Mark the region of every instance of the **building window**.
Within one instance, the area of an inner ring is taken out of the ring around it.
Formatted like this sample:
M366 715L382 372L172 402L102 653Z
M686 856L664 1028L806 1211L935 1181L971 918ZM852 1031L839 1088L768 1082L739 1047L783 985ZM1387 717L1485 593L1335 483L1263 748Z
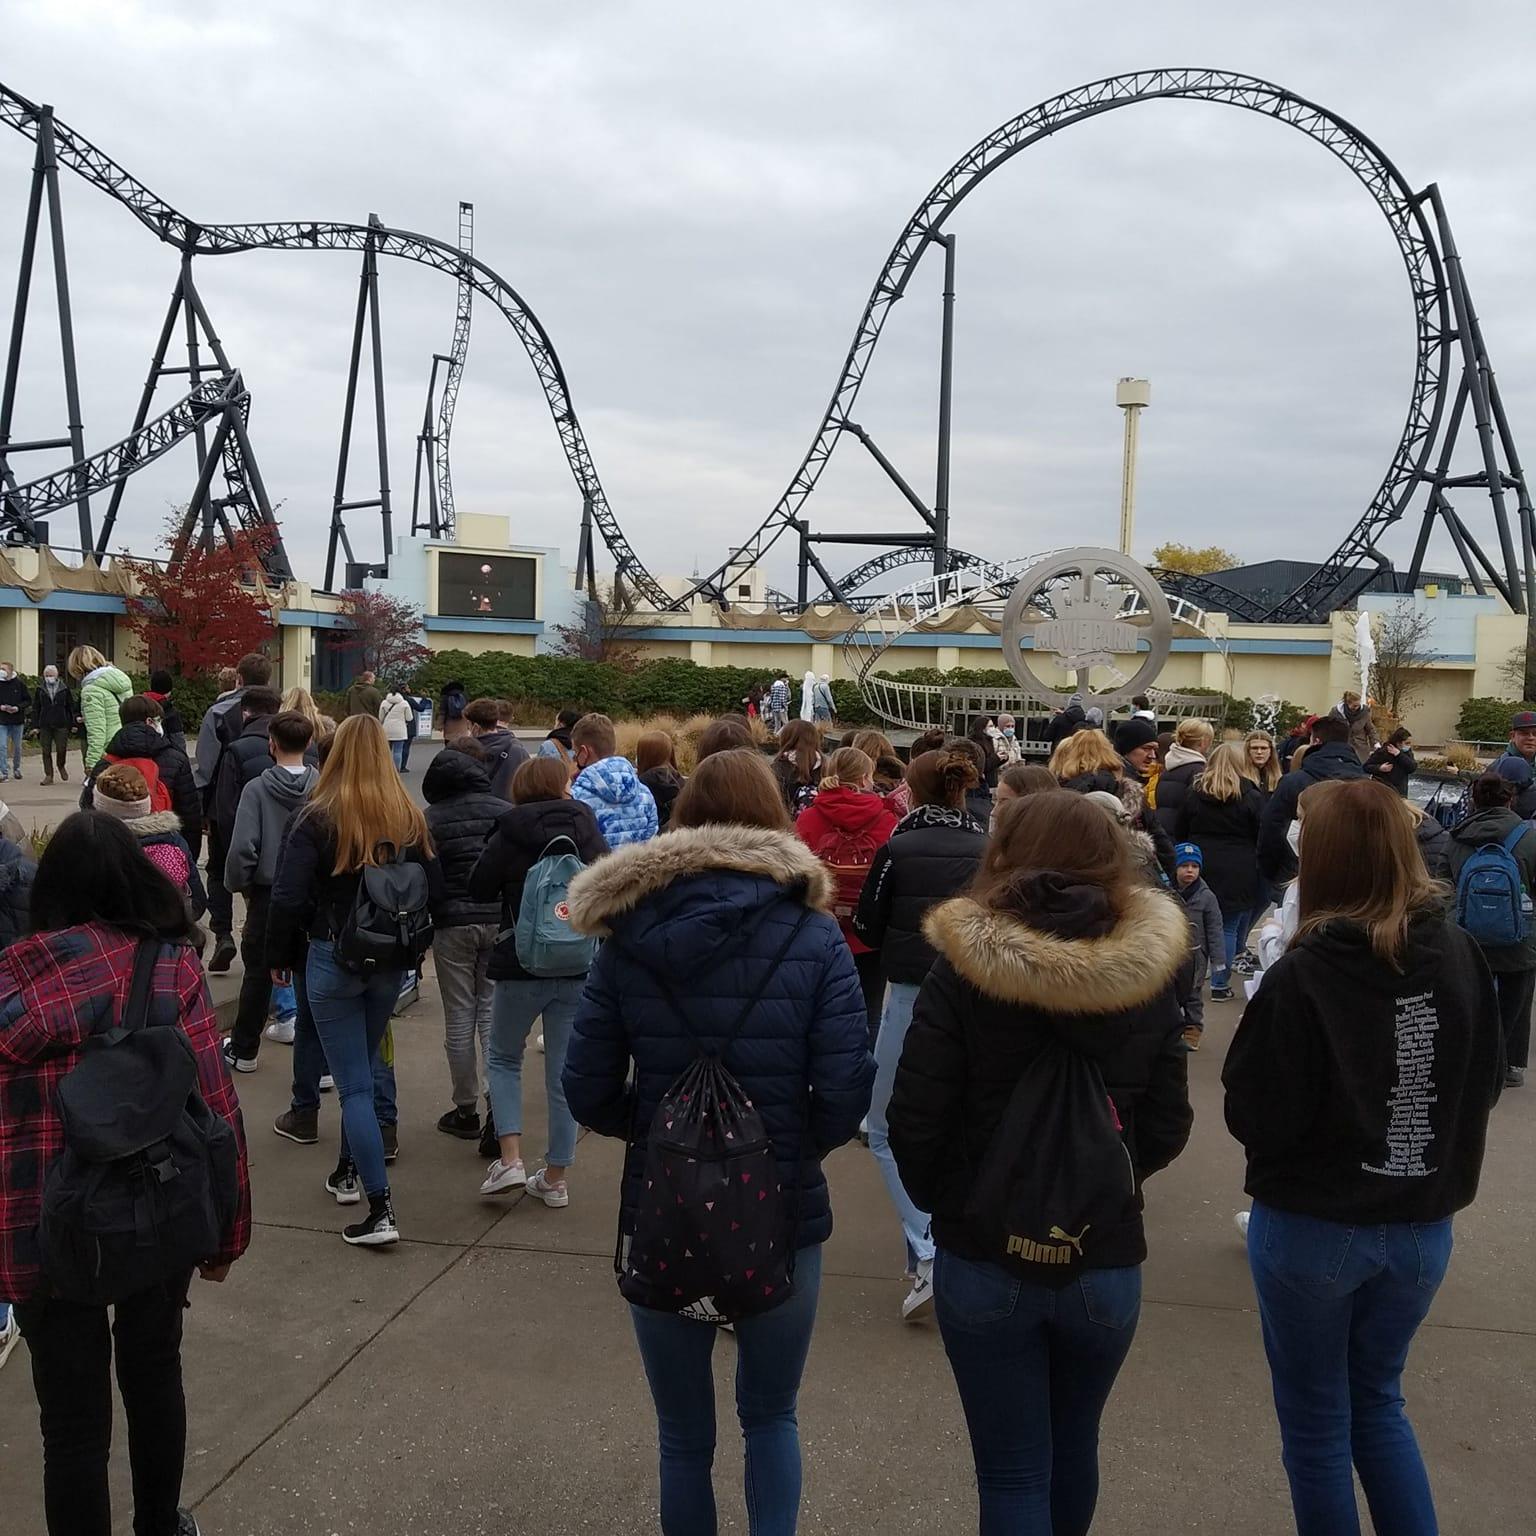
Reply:
M536 560L530 557L486 555L442 552L438 557L438 587L435 613L443 615L531 620L535 618Z
M98 650L110 661L114 657L115 623L113 615L52 610L39 613L39 655L38 676L45 664L59 665L62 672L69 653L77 646L88 645ZM18 663L24 666L25 658L18 658Z
M751 598L753 594L750 583L738 584L737 595L740 598Z

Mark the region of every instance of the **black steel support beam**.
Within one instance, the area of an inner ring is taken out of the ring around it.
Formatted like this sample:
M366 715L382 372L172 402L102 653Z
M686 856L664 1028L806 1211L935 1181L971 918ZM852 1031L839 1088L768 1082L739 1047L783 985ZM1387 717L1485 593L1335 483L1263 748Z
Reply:
M371 240L365 252L365 267L370 319L370 333L374 392L384 572L387 576L392 554L392 531L385 396L377 273L377 242ZM382 223L375 214L369 213L369 228L382 230Z
M839 423L840 429L851 433L861 442L899 491L918 513L932 530L937 528L935 516L861 425L846 419Z

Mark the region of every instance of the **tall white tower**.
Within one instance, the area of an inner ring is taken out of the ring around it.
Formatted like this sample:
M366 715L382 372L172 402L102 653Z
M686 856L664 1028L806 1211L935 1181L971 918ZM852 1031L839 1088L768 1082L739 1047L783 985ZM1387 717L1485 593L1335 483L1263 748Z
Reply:
M1148 380L1135 378L1121 378L1116 385L1116 405L1123 409L1125 418L1122 475L1122 490L1119 547L1122 554L1131 555L1134 530L1134 513L1139 415L1150 403L1150 385Z

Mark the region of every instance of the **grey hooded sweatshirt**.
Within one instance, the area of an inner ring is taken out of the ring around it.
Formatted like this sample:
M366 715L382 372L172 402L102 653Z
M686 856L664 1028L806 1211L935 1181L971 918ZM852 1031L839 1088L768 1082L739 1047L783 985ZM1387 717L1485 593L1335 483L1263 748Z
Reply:
M280 847L289 823L304 802L319 775L317 769L306 766L299 772L277 765L267 768L242 790L230 840L224 881L231 891L246 891L254 887L271 887L275 882Z

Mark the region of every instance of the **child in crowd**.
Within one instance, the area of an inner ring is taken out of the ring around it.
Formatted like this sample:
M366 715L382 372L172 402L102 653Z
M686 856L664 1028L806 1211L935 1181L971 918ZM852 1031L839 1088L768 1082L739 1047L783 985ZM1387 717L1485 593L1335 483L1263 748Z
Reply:
M1175 851L1177 888L1190 924L1195 965L1193 983L1183 1003L1185 1025L1182 1031L1183 1044L1191 1051L1199 1050L1203 1028L1204 989L1213 956L1225 954L1221 913L1216 897L1202 879L1203 853L1199 846L1188 842L1178 844ZM1234 993L1230 987L1212 989L1213 1000L1230 1000Z
M93 808L122 821L138 840L143 855L165 875L188 902L188 916L195 922L207 911L206 891L175 811L152 811L149 784L137 767L124 763L105 767L94 779L92 794Z

